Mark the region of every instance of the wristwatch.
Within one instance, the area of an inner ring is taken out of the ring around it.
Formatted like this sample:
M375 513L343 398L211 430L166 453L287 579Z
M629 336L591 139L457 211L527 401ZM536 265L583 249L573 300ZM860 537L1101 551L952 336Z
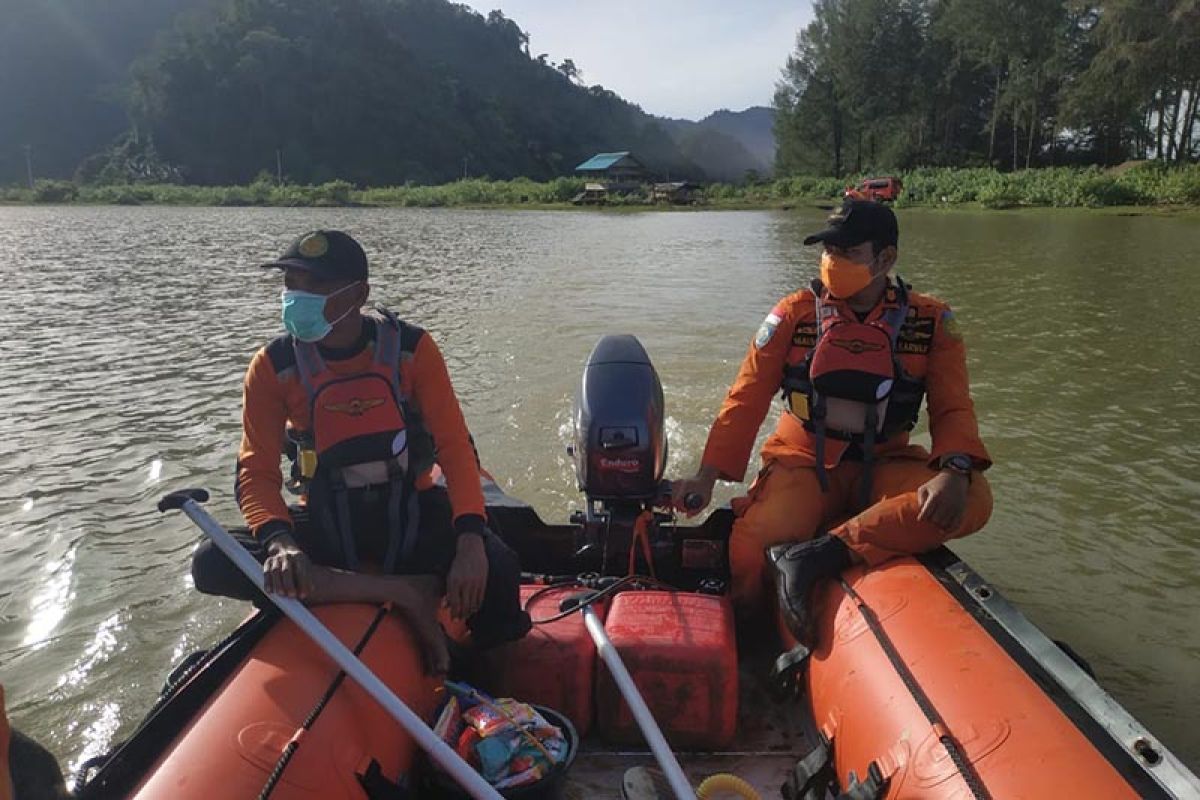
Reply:
M940 469L953 471L953 472L964 475L970 479L974 465L973 459L967 455L959 453L943 456L940 461Z

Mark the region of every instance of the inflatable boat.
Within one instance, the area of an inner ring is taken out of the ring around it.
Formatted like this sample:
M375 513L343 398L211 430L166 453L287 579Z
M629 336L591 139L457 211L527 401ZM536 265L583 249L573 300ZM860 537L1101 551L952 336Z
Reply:
M537 625L510 649L500 671L490 676L493 692L557 710L571 720L582 741L570 772L555 792L569 798L673 796L630 776L654 762L613 675L601 660L577 606L586 597L694 787L715 773L734 775L701 787L702 798L724 787L743 797L826 798L1200 798L1200 780L1096 683L1082 659L1048 638L948 548L871 569L853 568L818 592L818 645L810 652L772 620L738 631L727 593L726 546L733 520L729 508L715 510L700 525L685 525L659 510L666 453L662 389L649 358L634 337L604 337L587 362L575 413L573 453L585 506L566 524L546 524L532 508L485 481L490 526L519 554L524 572L523 601ZM436 796L422 779L423 761L411 738L286 619L266 609L251 617L216 646L185 661L169 679L159 701L127 742L88 767L76 788L79 798L391 798ZM430 720L439 688L423 676L417 645L402 620L369 605L317 607L318 618L416 712Z

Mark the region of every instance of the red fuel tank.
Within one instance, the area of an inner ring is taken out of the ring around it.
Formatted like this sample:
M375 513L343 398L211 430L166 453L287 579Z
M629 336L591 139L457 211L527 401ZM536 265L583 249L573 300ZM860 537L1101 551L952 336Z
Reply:
M535 626L526 636L512 645L496 687L499 696L510 696L524 702L547 706L567 715L582 737L590 729L593 718L592 707L596 668L596 653L593 641L587 631L581 613L573 613L562 620ZM521 602L526 605L535 593L542 592L526 609L534 621L558 614L560 602L584 590L577 587L550 588L538 585L522 585L520 589ZM593 606L602 620L607 608L603 602Z
M605 628L668 741L674 746L711 749L727 746L735 733L738 705L737 653L732 608L727 598L679 592L642 591L620 593L612 602ZM601 665L597 688L598 724L605 737L618 742L642 742L642 735L609 672Z

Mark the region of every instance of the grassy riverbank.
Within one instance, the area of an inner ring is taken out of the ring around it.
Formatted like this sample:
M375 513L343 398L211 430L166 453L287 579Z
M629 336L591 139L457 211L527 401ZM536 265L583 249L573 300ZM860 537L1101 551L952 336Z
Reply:
M269 206L520 207L570 207L570 199L583 189L582 179L560 178L552 181L467 179L443 185L359 188L341 180L314 186L283 184L262 180L246 186L213 187L164 184L80 185L65 181L38 181L34 189L0 186L0 202L16 204L87 204L213 206ZM1096 168L1049 168L1003 173L990 169L923 168L900 173L905 187L897 206L966 206L999 209L1027 207L1200 207L1200 165L1169 167L1151 162L1107 170ZM833 202L840 196L844 187L858 178L833 178L800 176L738 185L712 183L703 190L700 206L712 208L777 208L805 202ZM608 205L634 208L650 206L642 195L610 199Z
M1005 173L990 169L923 168L899 173L905 188L896 206L942 206L971 205L995 209L1026 207L1071 207L1092 208L1138 206L1200 206L1200 165L1172 167L1146 163L1123 168L1104 170L1097 168L1044 168ZM719 185L709 187L706 191L714 204L772 205L802 199L839 197L845 185L858 179L794 177L757 185L739 187Z

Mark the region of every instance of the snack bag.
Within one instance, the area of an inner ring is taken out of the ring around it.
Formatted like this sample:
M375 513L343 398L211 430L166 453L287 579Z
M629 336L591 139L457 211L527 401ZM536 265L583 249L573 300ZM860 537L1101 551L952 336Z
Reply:
M465 726L462 716L461 704L457 697L452 695L443 706L441 711L433 728L435 734L444 742L450 746L454 747Z

